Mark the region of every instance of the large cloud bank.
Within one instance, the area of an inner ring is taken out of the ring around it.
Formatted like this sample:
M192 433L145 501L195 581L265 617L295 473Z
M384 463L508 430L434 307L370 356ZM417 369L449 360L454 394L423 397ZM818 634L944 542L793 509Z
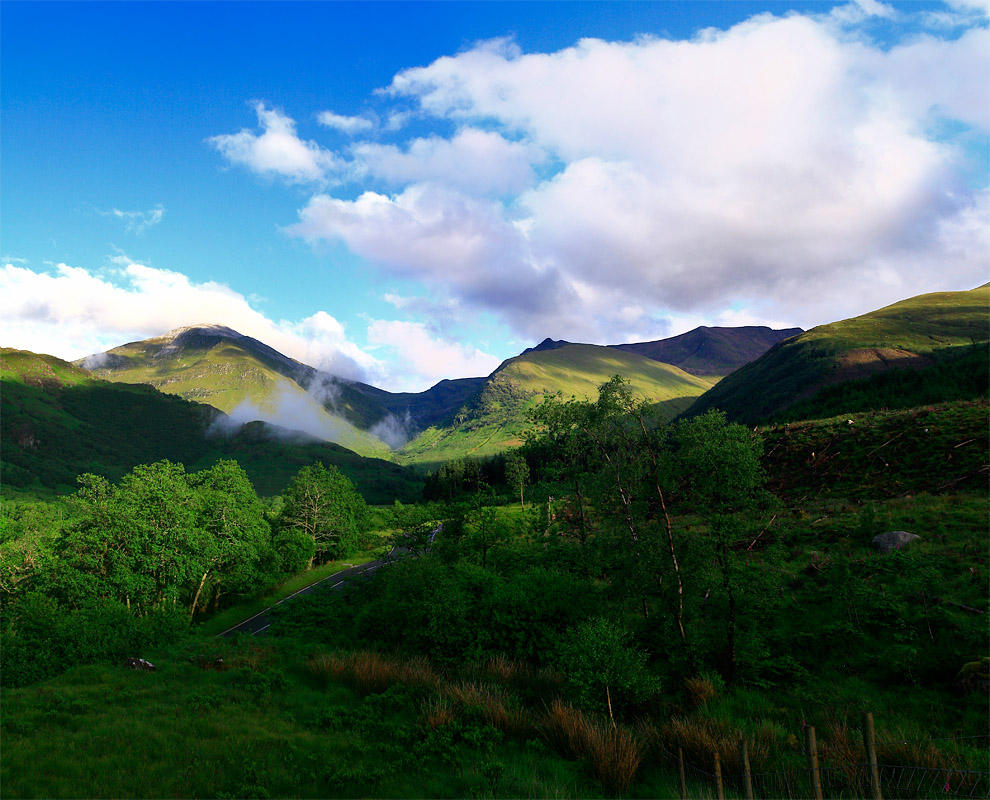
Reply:
M492 41L395 75L383 101L447 132L426 137L355 141L334 152L297 139L282 163L287 180L314 177L314 185L350 184L357 192L316 190L287 232L314 241L340 241L387 274L420 281L461 308L493 311L526 337L558 336L600 341L651 336L675 320L714 319L728 309L738 317L807 325L859 312L918 292L983 284L990 261L990 209L985 158L990 106L990 33L974 2L938 15L897 12L877 2L864 2L821 15L759 15L726 31L706 30L688 41L648 37L624 43L587 39L553 53L524 53L509 40ZM879 20L892 28L896 44L879 46L861 32ZM251 132L240 132L236 149L220 148L232 159L248 164ZM295 129L271 117L257 144ZM266 150L256 169L271 172L280 161Z
M293 358L347 378L361 378L378 371L380 363L349 340L341 323L322 310L300 321L273 321L251 306L247 298L223 284L212 282L196 283L180 272L150 267L118 256L114 268L98 272L59 263L52 271L40 271L10 263L0 266L0 339L5 346L18 347L75 359L132 341L157 336L175 328L206 323L218 323L258 339Z
M367 381L398 391L420 391L444 378L486 375L498 365L498 359L471 346L455 342L424 324L370 319L364 332L367 344L364 348L353 342L343 324L323 309L300 320L270 319L239 292L217 282L196 282L178 271L149 267L118 254L110 268L96 271L60 263L49 270L35 270L25 264L0 264L0 344L56 355L71 360L107 350L127 342L158 336L172 329L199 324L221 324L257 339L302 362L343 378Z

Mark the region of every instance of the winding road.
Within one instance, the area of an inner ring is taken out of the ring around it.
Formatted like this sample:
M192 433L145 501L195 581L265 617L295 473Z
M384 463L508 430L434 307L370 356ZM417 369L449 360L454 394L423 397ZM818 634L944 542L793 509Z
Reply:
M232 627L217 635L217 638L241 634L256 636L264 635L272 623L270 612L274 607L301 595L312 593L316 591L328 591L339 590L345 583L358 577L371 575L377 569L410 553L408 547L394 546L385 557L348 568L321 579L299 590ZM443 526L439 525L429 535L426 542L427 549Z
M217 635L218 637L228 637L236 634L263 635L272 623L270 612L274 607L301 595L312 593L318 590L338 590L345 583L354 578L372 573L390 560L395 552L394 548L385 558L350 567L319 580L291 594L269 607Z

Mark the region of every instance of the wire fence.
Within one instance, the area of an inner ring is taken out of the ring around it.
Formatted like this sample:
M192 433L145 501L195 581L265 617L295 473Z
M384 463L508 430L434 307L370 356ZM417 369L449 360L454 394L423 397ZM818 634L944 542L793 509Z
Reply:
M981 749L985 769L958 768L954 766L926 766L886 763L876 760L877 744L873 739L872 716L864 727L864 761L852 763L819 763L813 730L806 742L816 749L814 754L805 746L806 766L770 771L751 771L746 748L740 743L740 756L729 770L724 767L718 755L714 755L711 764L699 765L688 759L679 747L677 753L660 743L656 745L662 759L680 774L681 797L752 798L821 799L869 798L873 800L926 800L934 798L988 800L990 793L990 736L974 736L893 742L899 744L925 743L950 741Z

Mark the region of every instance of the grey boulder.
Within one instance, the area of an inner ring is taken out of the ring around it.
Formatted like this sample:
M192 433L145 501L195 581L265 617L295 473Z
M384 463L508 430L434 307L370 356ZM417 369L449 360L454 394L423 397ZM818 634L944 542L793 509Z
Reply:
M871 544L882 553L888 553L894 550L901 549L922 537L906 531L890 531L878 535L873 538Z

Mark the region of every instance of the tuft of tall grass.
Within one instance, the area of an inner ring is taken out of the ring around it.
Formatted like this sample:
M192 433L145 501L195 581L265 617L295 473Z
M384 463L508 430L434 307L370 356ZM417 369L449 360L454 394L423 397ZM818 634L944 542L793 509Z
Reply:
M678 747L682 748L686 760L704 769L711 769L715 752L719 755L724 771L740 775L743 771L741 745L744 734L742 730L726 721L702 717L675 717L658 727L641 722L641 733L654 748L669 753L676 752ZM751 766L754 771L761 770L768 765L775 736L773 731L767 728L760 728L754 733L746 733Z
M422 718L427 727L434 730L445 726L453 722L457 715L456 710L451 702L443 697L435 696L425 700L422 705L421 709L422 713Z
M503 688L471 682L461 682L441 685L440 691L448 697L461 705L480 709L484 718L488 723L509 735L522 736L532 734L537 726L531 714L523 708L512 702Z
M559 750L580 759L588 760L606 791L618 794L626 793L642 761L643 749L642 742L629 730L586 715L581 711L555 698L548 707L544 715L543 728L545 738Z
M365 694L382 692L394 684L399 683L425 688L435 689L439 684L439 676L427 660L420 657L402 660L369 651L356 651L345 653L316 654L307 661L307 669L312 675L327 680L336 680L349 685Z
M696 676L686 679L684 683L689 699L695 708L705 705L720 694L724 688L724 680L716 673L704 672Z
M563 675L545 667L534 667L524 662L513 661L503 654L499 654L472 671L481 679L495 680L515 690L525 699L543 701L560 696L565 682Z

